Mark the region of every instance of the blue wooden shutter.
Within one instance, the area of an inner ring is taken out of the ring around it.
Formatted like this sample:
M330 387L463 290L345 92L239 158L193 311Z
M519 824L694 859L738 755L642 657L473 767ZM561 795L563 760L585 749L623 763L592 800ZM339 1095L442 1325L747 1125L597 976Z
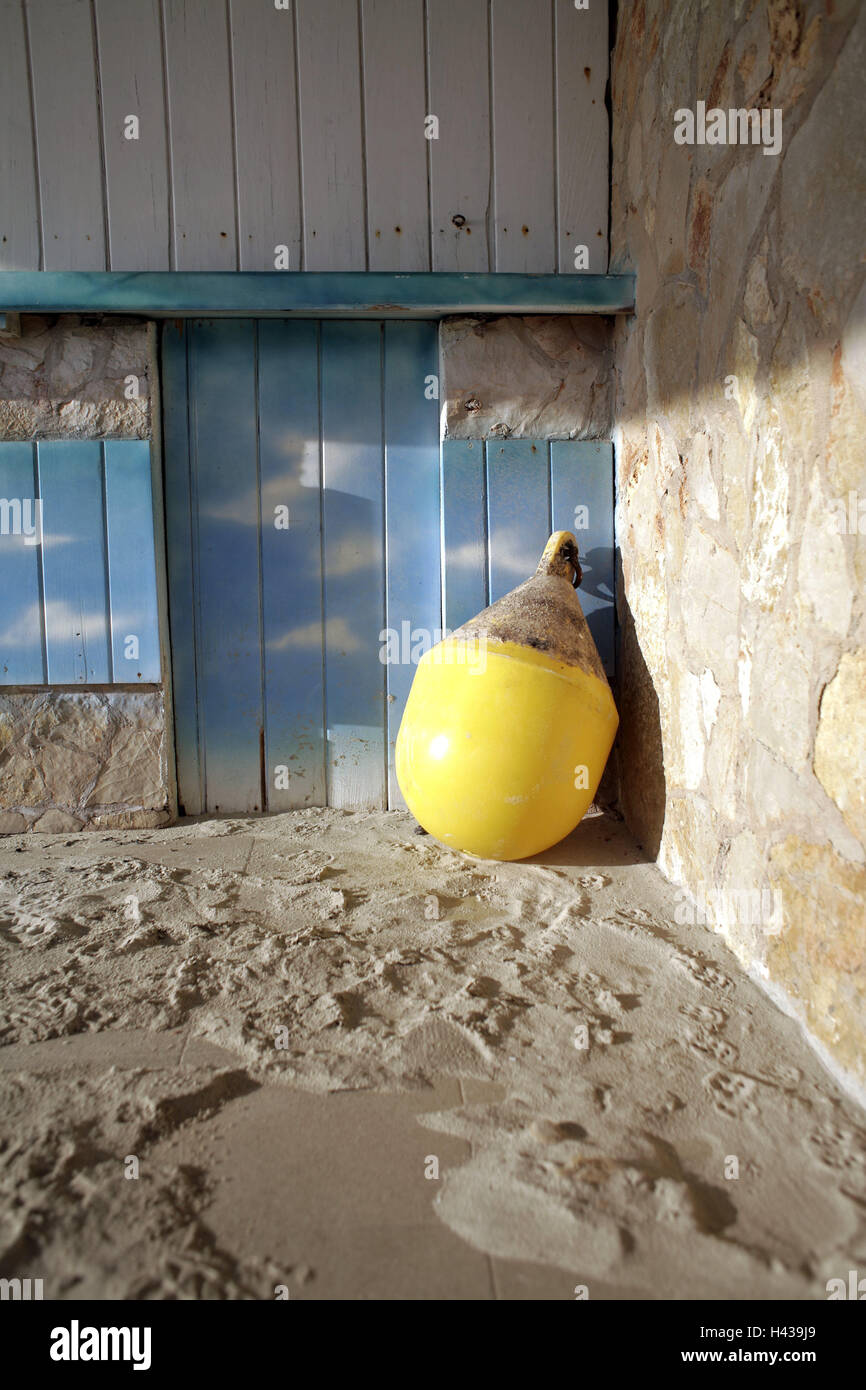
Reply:
M0 443L0 684L41 685L143 684L161 681L149 445L146 441L42 441L35 443Z

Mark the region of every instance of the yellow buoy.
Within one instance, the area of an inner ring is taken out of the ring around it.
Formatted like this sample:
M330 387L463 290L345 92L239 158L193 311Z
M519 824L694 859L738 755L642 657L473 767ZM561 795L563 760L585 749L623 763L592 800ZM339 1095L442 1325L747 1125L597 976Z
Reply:
M558 842L577 825L595 795L619 723L614 701L575 590L581 576L575 537L563 530L550 536L536 574L424 654L418 664L396 742L396 775L408 807L420 824L441 842L480 857L502 860L524 859Z

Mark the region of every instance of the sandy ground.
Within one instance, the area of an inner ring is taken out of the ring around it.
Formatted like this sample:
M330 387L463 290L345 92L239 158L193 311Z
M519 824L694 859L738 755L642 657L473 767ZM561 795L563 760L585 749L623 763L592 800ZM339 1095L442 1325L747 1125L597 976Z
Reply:
M416 833L407 814L311 810L268 818L206 820L157 831L7 838L0 843L0 1276L44 1276L47 1297L268 1298L283 1280L293 1297L570 1297L582 1281L593 1298L826 1298L826 1280L866 1266L866 1123L804 1041L708 930L674 923L675 892L639 854L618 821L591 815L566 843L526 864L469 860Z

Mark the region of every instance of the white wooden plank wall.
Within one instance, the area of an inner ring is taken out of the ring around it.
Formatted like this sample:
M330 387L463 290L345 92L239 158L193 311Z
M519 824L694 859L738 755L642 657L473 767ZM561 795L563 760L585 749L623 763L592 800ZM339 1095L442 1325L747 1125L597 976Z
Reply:
M492 186L491 176L488 0L438 0L429 6L427 40L430 112L439 119L439 140L429 142L433 271L485 272L493 267L491 214ZM460 34L460 42L454 43L454 34Z
M509 272L532 272L540 265L554 270L555 222L554 180L553 95L551 86L552 42L552 7L540 5L533 24L527 25L525 0L495 0L491 13L495 257L497 270Z
M607 271L608 163L608 20L605 0L577 9L573 0L0 0L0 269L504 271L541 272Z
M284 258L277 248L285 248L286 269L299 270L301 262L300 176L298 140L295 34L292 18L271 5L251 5L248 0L229 0L230 8L239 245L239 270L275 269Z
M90 0L29 0L26 11L29 33L33 113L35 120L35 157L39 179L42 240L42 267L46 270L98 270L106 267L103 155L99 126L93 15Z
M40 234L41 227L37 197L34 142L30 88L28 77L28 49L23 10L19 0L0 0L0 179L0 264L7 269L31 269L41 266Z
M163 0L166 97L171 178L172 255L170 268L180 270L229 270L237 268L235 160L232 114L228 18L225 6L210 0Z
M105 181L110 267L115 270L157 270L165 267L169 253L168 163L165 133L165 99L162 69L162 44L159 0L142 0L132 9L113 0L96 0L96 31L98 50L102 133L105 155Z
M300 88L300 131L304 233L304 269L314 271L337 269L354 271L366 269L366 238L359 15L357 0L294 0L297 13L298 57Z
M378 271L430 269L427 153L424 124L426 113L424 15L424 0L362 0L362 19L368 239L368 269Z
M584 27L585 13L557 3L555 7L556 123L556 178L558 238L556 271L563 273L575 271L575 249L581 244L588 246L590 271L604 273L607 269L608 254L609 162L609 119L605 99L609 73L608 27L606 20Z

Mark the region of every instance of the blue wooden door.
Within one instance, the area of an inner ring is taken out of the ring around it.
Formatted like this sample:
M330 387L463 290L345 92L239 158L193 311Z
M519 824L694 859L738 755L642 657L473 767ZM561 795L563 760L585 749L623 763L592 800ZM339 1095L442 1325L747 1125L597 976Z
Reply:
M394 774L394 744L417 660L442 635L532 572L552 526L573 529L575 508L595 475L599 502L593 518L612 570L611 445L462 443L439 446L436 322L217 319L166 325L163 336L163 389L169 596L179 803L185 813L277 811L326 804L349 809L400 807L402 802ZM612 597L602 592L596 639L612 660Z

